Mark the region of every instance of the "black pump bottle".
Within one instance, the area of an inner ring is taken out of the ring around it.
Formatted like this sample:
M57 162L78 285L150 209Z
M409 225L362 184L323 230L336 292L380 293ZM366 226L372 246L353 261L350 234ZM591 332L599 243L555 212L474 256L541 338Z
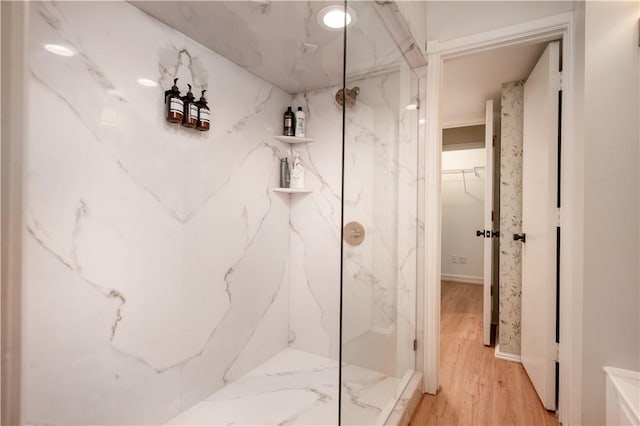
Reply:
M283 136L295 136L295 115L293 111L292 112L292 107L288 107L288 110L284 114L284 125Z

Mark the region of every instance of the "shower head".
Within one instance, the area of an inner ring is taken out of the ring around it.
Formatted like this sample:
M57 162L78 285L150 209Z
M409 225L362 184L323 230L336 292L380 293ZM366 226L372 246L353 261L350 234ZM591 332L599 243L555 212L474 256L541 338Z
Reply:
M341 89L338 90L335 96L335 100L339 107L346 106L347 109L354 107L356 102L357 97L360 92L360 88L356 86L351 89L347 88Z

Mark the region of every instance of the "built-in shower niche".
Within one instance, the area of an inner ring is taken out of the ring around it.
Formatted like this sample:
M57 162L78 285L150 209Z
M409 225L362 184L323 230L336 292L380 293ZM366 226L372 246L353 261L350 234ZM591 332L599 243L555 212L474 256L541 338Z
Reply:
M347 54L348 87L361 88L355 104L343 113L334 96L343 86L343 33L320 28L315 17L326 4L319 2L165 2L35 2L29 4L30 64L26 157L22 367L22 420L28 424L158 424L255 423L356 424L384 423L413 368L415 280L415 211L399 206L415 206L416 112L404 108L417 89L414 74L408 69L371 3L353 4L357 16ZM293 145L277 140L287 106L303 106L314 141L295 145L305 165L306 195L276 193L279 160ZM181 132L166 123L160 98L176 77L207 93L214 120L210 132ZM341 249L342 211L345 222L359 220L368 231L363 245ZM68 45L74 56L55 56L41 47L51 43ZM342 413L338 419L338 388L343 391ZM342 384L338 380L340 355L343 359Z

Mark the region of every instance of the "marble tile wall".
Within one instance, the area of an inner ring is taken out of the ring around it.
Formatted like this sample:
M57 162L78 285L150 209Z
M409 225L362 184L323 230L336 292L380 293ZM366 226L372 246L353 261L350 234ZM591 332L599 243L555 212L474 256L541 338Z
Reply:
M288 346L337 359L339 348L340 245L342 114L334 99L336 86L292 97L126 3L122 2L35 2L30 4L29 111L25 178L22 413L25 424L158 424L170 419ZM345 342L369 335L380 336L392 346L354 346L353 364L365 366L373 349L391 356L376 361L386 373L398 376L413 365L410 343L415 329L416 145L417 113L403 109L414 89L410 72L396 72L349 83L363 89L356 108L347 112L347 175L345 219L362 221L369 235L362 246L345 248ZM270 137L281 131L282 110L289 105L305 107L312 144L295 145L302 155L310 194L287 195L269 191L278 181L278 159L291 148ZM201 133L165 122L162 95L176 76L183 91L191 81L196 95L205 88L213 111L212 131ZM43 49L45 43L65 44L77 51L74 57L58 57ZM143 87L135 81L143 77L159 82L159 87Z
M398 119L397 154L396 160L397 178L395 182L397 194L396 203L398 207L396 248L397 254L396 272L397 276L397 308L396 315L397 321L396 368L395 376L400 377L409 369L416 369L415 359L416 353L413 348L413 340L417 338L416 329L416 317L418 245L418 232L419 216L418 207L419 171L418 110L407 110L406 105L416 102L416 97L419 92L417 75L407 68L402 68L398 75L397 102Z
M25 152L22 417L26 424L161 424L288 346L289 196L270 192L278 178L278 158L287 148L269 136L280 131L283 108L291 103L290 96L124 2L30 3L30 27L28 137ZM182 90L191 81L197 94L206 87L214 121L210 132L191 131L164 121L163 93L176 75ZM74 57L58 57L43 49L45 43L65 44L77 51ZM142 76L159 82L159 87L143 87L135 81ZM332 197L338 201L339 188L332 185ZM337 254L323 262L335 263ZM326 311L334 322L336 312Z
M348 362L396 375L413 366L413 353L411 348L415 327L415 266L417 189L417 111L406 111L412 90L417 91L410 72L404 71L349 82L348 87L358 86L360 90L356 106L346 112L345 174L345 223L358 220L366 229L366 238L360 246L344 245L343 341ZM314 191L310 194L291 198L291 231L290 344L295 348L334 358L338 356L339 344L340 221L341 149L341 111L334 99L337 86L296 96L294 106L301 105L307 110L308 134L317 140L300 148L307 169L307 184ZM406 344L398 344L398 339L407 340Z
M513 234L522 232L522 149L524 80L502 84L501 101L501 141L500 174L500 205L499 304L499 335L498 340L501 352L520 355L521 310L521 243L513 241Z
M290 230L291 264L289 310L289 342L291 347L327 357L337 358L339 353L340 245L341 190L342 167L341 163L342 137L342 115L333 97L337 88L331 87L295 96L293 106L304 106L307 120L306 136L315 138L314 142L302 145L296 145L294 149L300 153L302 162L305 167L305 186L313 191L309 194L292 195L290 203L291 210L289 222ZM367 302L363 300L363 305L370 306Z
M344 245L344 267L343 284L345 289L343 312L348 312L343 327L343 342L348 342L368 332L390 335L396 334L397 282L396 266L398 262L397 238L398 205L397 201L398 111L397 91L399 86L397 74L387 74L382 76L351 82L347 86L358 86L360 91L355 107L347 110L345 133L345 154L344 223L355 221L364 225L366 236L362 244L358 246ZM370 327L364 328L357 322L363 302L360 294L367 294L371 299Z

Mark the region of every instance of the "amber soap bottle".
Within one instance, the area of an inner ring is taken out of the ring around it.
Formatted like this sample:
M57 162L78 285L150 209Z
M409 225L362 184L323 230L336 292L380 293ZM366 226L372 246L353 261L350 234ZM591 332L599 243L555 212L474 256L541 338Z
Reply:
M192 128L196 127L198 119L198 107L195 102L195 98L191 90L192 86L188 84L189 89L186 95L182 99L184 104L182 126Z
M180 96L179 90L177 86L177 82L178 78L174 78L174 83L170 90L165 91L166 116L166 120L173 123L181 123L183 119L184 104Z
M201 131L206 131L210 130L211 112L207 104L207 100L204 96L206 89L202 91L201 97L197 103L198 111L198 119L196 128Z

